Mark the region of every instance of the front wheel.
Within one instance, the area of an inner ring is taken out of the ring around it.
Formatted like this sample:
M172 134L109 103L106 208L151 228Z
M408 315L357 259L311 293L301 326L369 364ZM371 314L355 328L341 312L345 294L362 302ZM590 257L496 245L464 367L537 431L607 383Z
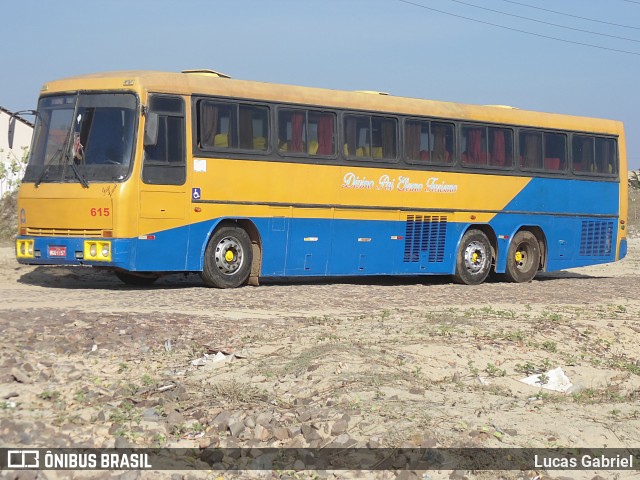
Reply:
M517 283L526 283L532 281L536 274L540 263L540 246L535 236L530 231L519 231L513 238L509 246L507 254L507 262L505 276L509 281Z
M463 235L458 252L456 262L456 272L453 279L458 283L470 285L476 285L482 283L487 277L491 269L492 259L492 254L491 245L487 237L482 231L473 229L468 231Z
M234 288L246 283L250 274L252 261L252 247L250 237L243 229L235 227L222 227L214 232L205 250L204 265L201 277L207 286L222 288Z

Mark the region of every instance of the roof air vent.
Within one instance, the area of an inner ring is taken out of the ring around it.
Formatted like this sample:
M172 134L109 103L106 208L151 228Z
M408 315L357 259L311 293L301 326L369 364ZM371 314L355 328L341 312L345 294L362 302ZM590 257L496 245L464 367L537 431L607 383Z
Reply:
M353 92L360 93L370 94L379 95L389 95L389 93L385 92L376 91L370 90L356 90Z
M208 69L191 69L187 70L183 70L182 73L209 76L217 77L222 78L231 78L230 76L223 73Z

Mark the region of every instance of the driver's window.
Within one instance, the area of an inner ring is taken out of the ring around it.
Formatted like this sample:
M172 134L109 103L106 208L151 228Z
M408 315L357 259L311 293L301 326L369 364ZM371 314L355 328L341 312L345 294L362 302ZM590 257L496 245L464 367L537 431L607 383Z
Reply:
M154 184L183 185L186 179L185 140L185 130L184 103L182 98L162 95L155 95L150 97L149 104L149 111L158 115L158 126L157 141L152 145L145 145L142 178L145 183Z

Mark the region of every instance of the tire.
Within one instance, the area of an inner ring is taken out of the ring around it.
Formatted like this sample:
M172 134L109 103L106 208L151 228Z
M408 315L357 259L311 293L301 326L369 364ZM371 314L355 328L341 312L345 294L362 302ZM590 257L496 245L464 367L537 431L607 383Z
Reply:
M153 274L138 274L126 271L116 270L115 274L117 278L127 285L134 286L148 286L154 283L159 277L159 275Z
M509 246L507 253L507 260L505 276L508 281L519 283L524 283L531 282L535 276L538 270L540 262L540 246L535 236L530 231L519 231L513 238Z
M201 277L207 286L219 288L235 288L247 283L250 274L253 254L251 241L249 236L243 229L235 227L222 227L215 231L210 239L205 251L203 271L201 273Z
M469 285L476 285L480 284L486 279L490 272L492 264L492 252L491 245L487 237L482 231L473 229L467 231L463 236L460 244L456 260L456 272L454 275L454 279L457 283Z

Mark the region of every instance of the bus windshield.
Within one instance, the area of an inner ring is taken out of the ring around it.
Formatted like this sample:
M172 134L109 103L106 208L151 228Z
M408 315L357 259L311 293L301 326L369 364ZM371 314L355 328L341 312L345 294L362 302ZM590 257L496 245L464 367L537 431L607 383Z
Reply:
M76 95L47 96L40 99L31 153L23 181L37 183L79 182L85 185L93 181L104 182L122 182L128 177L132 163L133 143L136 122L137 100L133 94L109 94L105 93L93 94L81 93Z

